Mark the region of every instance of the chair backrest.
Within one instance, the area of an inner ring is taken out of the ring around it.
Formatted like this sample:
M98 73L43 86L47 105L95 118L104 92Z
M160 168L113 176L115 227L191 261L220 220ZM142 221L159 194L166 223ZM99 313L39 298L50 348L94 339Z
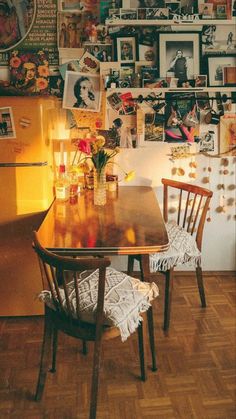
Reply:
M162 183L164 188L163 203L163 213L165 222L168 222L169 214L173 215L173 208L169 207L170 199L177 201L177 207L175 213L175 220L178 224L192 235L195 235L198 249L201 250L203 231L209 205L213 192L204 188L194 185L168 179L162 179Z
M105 285L106 269L110 264L110 260L107 258L92 257L80 258L67 257L58 255L47 250L41 246L36 231L33 234L33 247L38 256L42 278L44 290L50 290L55 308L58 313L67 317L73 317L76 312L76 318L80 319L79 306L80 298L82 298L79 291L78 282L81 272L88 270L93 271L99 268L99 278L96 317L101 319L103 315ZM75 293L76 308L73 308L69 297L73 286Z

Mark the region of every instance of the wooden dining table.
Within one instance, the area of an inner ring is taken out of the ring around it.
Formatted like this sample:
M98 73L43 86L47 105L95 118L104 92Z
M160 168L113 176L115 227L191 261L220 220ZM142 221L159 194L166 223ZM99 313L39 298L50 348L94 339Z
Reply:
M95 206L93 202L93 191L86 190L79 194L77 200L62 202L55 199L48 211L38 231L38 237L42 246L49 250L60 254L74 256L91 255L95 256L116 255L132 255L137 254L142 255L147 262L149 253L161 252L167 250L169 245L166 229L155 192L152 187L140 186L119 186L118 191L107 192L107 203L103 206Z

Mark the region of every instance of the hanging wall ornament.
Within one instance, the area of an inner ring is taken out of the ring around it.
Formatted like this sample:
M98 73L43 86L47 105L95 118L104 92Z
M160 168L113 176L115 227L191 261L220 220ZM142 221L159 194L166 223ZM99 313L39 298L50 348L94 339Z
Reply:
M209 188L211 191L211 175L212 171L211 164L211 160L209 156L208 158L208 165L206 171L207 169L208 179ZM206 221L209 222L211 222L212 218L211 217L211 208L209 205L207 217Z
M227 168L229 164L229 162L228 158L221 158L220 164L220 168L219 172L220 176L220 182L217 186L217 188L220 192L220 196L219 205L216 209L216 212L221 213L226 213L227 209L226 191L225 182L226 178L224 177L227 176L229 174L229 170Z
M197 175L196 177L196 171L197 165L192 156L191 159L191 160L189 164L190 170L189 177L192 179L196 179Z

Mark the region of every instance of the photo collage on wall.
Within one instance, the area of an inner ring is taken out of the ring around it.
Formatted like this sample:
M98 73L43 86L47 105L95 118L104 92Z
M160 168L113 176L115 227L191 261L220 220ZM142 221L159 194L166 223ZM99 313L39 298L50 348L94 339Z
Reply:
M219 100L214 100L215 92L211 92L211 101L203 89L233 87L236 82L236 30L233 22L217 25L217 19L230 20L234 11L232 1L210 1L120 0L99 1L95 0L59 0L57 4L55 34L55 39L59 58L58 65L51 66L50 52L44 48L32 49L10 48L8 61L10 78L7 88L0 84L5 93L23 95L52 95L61 99L64 108L74 112L79 110L96 115L101 112L102 104L107 116L103 128L114 130L114 126L110 123L108 115L115 113L117 118L123 126L122 133L130 128L130 135L124 140L119 139L119 143L128 147L155 145L162 141L173 142L200 142L202 138L200 124L210 124L205 129L203 136L216 125L214 115L209 123L211 109L218 113ZM189 22L201 21L202 29L192 30L193 24L178 27L170 24L182 19ZM229 92L226 103L222 105L226 114L230 112L227 101L231 101ZM125 22L125 26L113 24L121 20ZM177 91L178 101L172 90ZM133 20L142 22L132 25ZM210 11L213 22L209 22ZM166 22L158 25L158 20Z

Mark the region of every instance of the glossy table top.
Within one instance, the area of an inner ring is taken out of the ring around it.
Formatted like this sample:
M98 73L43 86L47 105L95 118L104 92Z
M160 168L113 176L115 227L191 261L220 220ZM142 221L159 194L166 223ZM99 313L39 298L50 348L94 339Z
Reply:
M95 206L93 203L93 191L86 191L79 195L77 203L54 201L38 231L38 235L41 245L49 250L71 254L93 254L110 255L147 254L167 250L169 246L168 239L164 223L159 207L158 202L153 189L149 187L139 186L120 186L117 192L107 192L107 202L105 206Z

